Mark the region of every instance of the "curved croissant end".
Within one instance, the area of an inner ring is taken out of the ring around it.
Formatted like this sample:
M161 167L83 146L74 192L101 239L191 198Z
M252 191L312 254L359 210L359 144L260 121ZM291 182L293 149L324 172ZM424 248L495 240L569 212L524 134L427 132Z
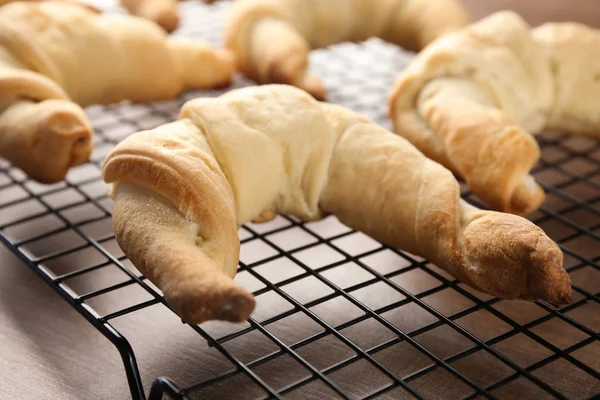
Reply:
M324 99L326 90L322 81L308 71L309 49L323 47L345 41L361 41L376 36L413 50L419 50L436 38L469 24L469 16L457 0L396 0L388 1L354 0L334 1L324 4L319 0L242 0L233 4L229 21L226 28L226 46L234 52L239 69L250 78L261 83L282 83L302 88L318 99Z
M199 243L198 225L187 217L168 200L146 189L135 185L123 184L116 187L114 195L113 223L118 243L139 270L161 289L169 306L188 323L197 324L210 320L222 320L240 323L249 317L255 306L255 299L244 288L231 279L236 272L223 271L218 259L211 254L211 250L238 252L239 243L233 242L224 247L211 249L206 243Z
M454 78L439 78L424 86L416 96L416 105L408 105L408 93L413 89L409 80L399 82L392 96L391 110L395 132L409 140L429 157L441 163L459 176L463 177L473 192L494 209L519 215L524 215L538 208L545 199L545 193L529 173L540 157L539 147L533 136L518 125L504 112L492 106L492 99L468 79Z
M83 110L72 102L61 100L45 100L38 103L27 101L15 102L0 115L0 155L10 161L16 166L20 168L30 177L42 183L54 183L64 179L69 169L87 161L91 153L92 145L92 129Z
M227 50L215 49L206 44L184 38L170 38L169 45L173 58L185 87L196 89L205 89L226 87L231 84L235 71L235 65L232 53Z
M43 76L26 71L2 71L0 75L0 97L19 98L26 98L31 100L19 100L8 104L0 114L0 155L10 161L34 179L44 183L53 183L64 179L69 169L86 161L91 154L92 142L92 129L83 110L78 106L68 100L66 94L53 82Z
M113 222L118 243L137 268L163 291L166 301L188 323L199 323L213 318L239 322L248 318L254 307L254 299L246 290L232 280L237 270L239 244L232 192L209 148L204 146L198 128L184 121L178 121L149 132L141 132L119 144L104 161L103 172L105 181L114 184L112 195L115 200ZM192 140L201 146L190 153L183 151L187 140Z
M573 299L569 274L562 268L563 255L558 246L544 234L542 230L527 220L513 215L475 210L465 204L467 220L464 227L464 246L467 258L480 267L476 281L468 282L481 291L490 293L492 289L497 297L508 299L543 300L556 307L571 303ZM497 246L481 246L492 237L499 245Z

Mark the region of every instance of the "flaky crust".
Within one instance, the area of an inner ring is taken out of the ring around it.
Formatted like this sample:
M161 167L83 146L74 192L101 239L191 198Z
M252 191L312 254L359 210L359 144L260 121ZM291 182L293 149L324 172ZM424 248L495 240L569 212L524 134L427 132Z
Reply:
M390 115L396 132L409 140L429 157L441 163L466 180L471 189L492 208L516 214L526 214L538 208L545 199L543 190L529 173L539 159L540 149L532 135L546 129L593 134L600 132L600 117L594 108L594 99L600 98L600 89L594 79L594 73L600 69L600 62L592 55L600 51L600 32L577 24L549 24L533 30L514 12L499 12L456 33L438 39L420 53L400 76L390 94Z
M203 282L219 271L221 276L232 277L238 260L239 242L234 229L247 221L267 220L277 213L291 214L303 220L314 220L333 213L345 224L390 245L423 256L463 281L482 291L507 299L545 300L557 306L571 301L570 278L562 266L562 252L540 229L522 217L474 208L460 199L459 185L449 170L427 158L406 140L385 130L370 120L342 107L317 102L306 93L290 86L270 85L232 91L216 99L196 99L185 105L177 122L131 136L117 146L107 158L103 168L104 179L113 185L115 233L122 248L140 270L163 291L166 299L184 319L196 324L210 318L222 318L221 305L227 304L228 316L247 317L251 309L234 282L220 279L218 285L199 285L195 291L188 286L188 281ZM201 230L199 245L191 239L196 230L189 230L183 245L181 237L167 232L151 217L162 218L165 201L175 214L176 226L194 226ZM178 242L176 252L156 251L150 242ZM137 209L145 209L144 222L130 224ZM129 195L140 194L137 201L123 200L121 186ZM173 265L180 265L178 273L165 274ZM165 199L157 208L152 199ZM198 307L209 311L196 313ZM237 299L228 303L228 295ZM127 204L125 213L120 204Z
M17 2L0 7L0 127L0 154L28 173L32 178L45 182L54 182L63 179L69 167L87 160L91 150L91 128L80 106L113 103L127 99L140 102L173 98L186 88L207 88L226 85L231 81L234 71L233 57L226 51L215 50L204 44L184 39L169 38L156 24L134 17L102 15L74 3L62 2ZM26 101L35 103L26 107L18 104Z
M308 54L311 48L323 47L343 41L361 41L376 36L413 50L419 50L439 36L464 26L469 22L469 16L457 0L332 0L325 2L318 0L239 0L233 4L225 35L227 47L236 54L238 68L249 77L261 83L283 83L300 87L319 99L324 99L326 90L321 80L308 71Z

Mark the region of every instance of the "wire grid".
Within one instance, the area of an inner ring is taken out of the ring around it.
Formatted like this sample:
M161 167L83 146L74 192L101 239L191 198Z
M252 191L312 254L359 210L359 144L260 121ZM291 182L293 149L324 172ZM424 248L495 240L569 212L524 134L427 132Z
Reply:
M165 377L154 380L149 397L156 400L167 394L174 398L431 398L592 398L600 393L600 267L600 143L591 139L546 135L540 139L544 155L534 174L548 192L548 202L531 218L561 245L574 285L575 303L558 310L543 303L506 302L473 291L422 258L382 245L340 224L335 218L308 224L283 215L266 224L247 224L239 231L242 247L237 280L254 292L258 307L248 323L215 330L212 323L191 327L227 360L231 367L215 376L182 388ZM99 170L104 157L116 143L135 131L152 128L176 118L179 106L192 97L219 95L221 91L186 93L176 102L91 107L87 111L96 131L94 149L90 162L72 170L65 181L48 187L26 179L22 172L6 163L0 164L0 239L117 347L123 359L132 398L146 398L133 349L113 324L117 320L163 302L160 291L131 266L116 244L110 222L111 204ZM376 39L360 44L343 44L314 52L311 60L314 70L326 79L330 101L352 108L388 127L385 99L395 77L412 55ZM175 34L201 38L219 47L227 4L219 3L209 6L192 2L182 3L183 27ZM103 312L93 302L100 297L113 296L135 287L143 293L134 303ZM89 291L79 291L74 283L108 268L117 268L120 278ZM250 389L230 392L237 377L246 376ZM462 195L473 204L482 205L465 187ZM240 346L258 349L252 356L238 352ZM251 84L238 77L233 88Z

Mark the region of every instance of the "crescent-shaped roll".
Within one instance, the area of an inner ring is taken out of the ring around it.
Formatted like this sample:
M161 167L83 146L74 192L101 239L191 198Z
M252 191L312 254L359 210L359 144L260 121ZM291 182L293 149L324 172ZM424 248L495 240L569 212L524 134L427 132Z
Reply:
M465 180L473 191L490 206L501 211L524 215L538 208L544 200L546 194L529 173L540 157L539 147L532 134L546 129L596 135L600 133L600 116L594 104L600 99L600 62L595 55L600 54L600 31L574 23L548 24L532 30L516 13L506 11L494 14L458 32L447 35L432 43L416 57L398 79L390 96L390 114L396 132L406 138L429 157L441 163Z
M186 88L200 89L226 85L231 81L234 71L233 57L226 51L220 51L190 40L170 38L155 24L136 17L102 15L82 6L65 2L17 2L0 7L0 154L40 182L55 182L63 178L70 167L87 160L91 151L91 128L80 106L114 103L127 99L141 102L173 98Z
M163 291L166 300L181 317L194 324L214 318L239 322L248 317L254 306L253 297L231 279L236 271L240 246L236 231L243 223L279 213L293 215L305 221L317 220L328 214L335 214L342 223L361 231L384 243L422 256L478 290L506 299L544 300L554 305L569 303L572 298L569 276L562 267L562 254L557 245L531 222L515 215L480 210L460 200L459 185L450 171L426 157L406 140L382 128L370 120L342 107L318 102L304 91L285 85L267 85L232 91L218 98L192 100L183 107L179 120L150 131L136 133L121 142L107 157L103 166L104 180L112 185L111 194L114 199L113 223L118 243L137 268Z
M372 37L378 37L412 50L419 50L439 36L469 24L469 17L458 0L240 0L232 4L231 14L226 29L226 46L235 53L238 68L251 79L261 83L282 83L300 87L319 99L324 99L326 90L320 78L310 73L308 69L308 58L310 49L323 47L345 41L362 41Z

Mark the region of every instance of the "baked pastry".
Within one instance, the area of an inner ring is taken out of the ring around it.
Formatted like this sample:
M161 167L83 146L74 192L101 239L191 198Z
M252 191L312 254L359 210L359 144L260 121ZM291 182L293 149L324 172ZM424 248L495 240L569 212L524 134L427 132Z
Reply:
M91 11L100 12L100 9L98 8L94 5L83 1L77 0L0 0L0 7L9 3L11 3L17 1L31 1L42 2L46 1L57 2L61 2L75 4L85 7L91 10Z
M574 23L547 24L532 30L516 13L506 11L494 14L460 31L441 38L422 51L400 75L390 96L390 114L396 132L406 138L429 157L441 163L466 181L474 193L494 209L517 214L526 214L538 208L544 200L545 193L529 173L540 157L539 147L532 135L546 129L596 135L600 133L600 117L594 100L600 100L599 72L600 62L595 55L600 51L600 31Z
M235 53L239 70L252 79L261 83L282 83L300 87L319 99L325 98L326 89L320 78L308 72L308 58L310 49L322 47L345 41L362 41L375 36L412 50L419 50L439 36L468 24L470 18L458 0L239 0L232 5L230 18L226 28L226 46Z
M152 21L159 25L167 32L171 32L177 28L179 24L178 4L178 0L120 0L120 4L132 15L144 18ZM40 2L44 1L74 3L82 5L96 11L100 11L97 7L82 0L0 0L0 6L17 1L33 1ZM206 3L212 3L217 0L202 0Z
M127 99L141 102L173 98L186 88L207 88L226 85L231 81L234 71L233 57L227 52L213 49L206 45L181 38L170 38L155 24L136 17L102 15L82 6L65 2L16 2L0 7L0 154L36 180L50 183L63 179L69 168L87 160L91 150L91 127L80 106L112 103Z
M454 276L479 290L506 299L544 300L556 306L570 302L572 298L569 274L562 268L562 254L557 245L531 222L515 215L479 210L460 199L459 185L450 171L426 157L407 141L348 109L316 101L304 91L285 85L266 85L235 90L215 99L201 98L190 101L182 109L179 120L153 130L136 133L121 142L107 157L103 166L104 180L112 185L111 195L114 199L113 220L116 238L121 248L139 270L162 290L168 303L186 322L197 323L211 319L241 321L248 317L255 305L252 296L231 279L236 272L239 250L238 227L248 221L272 217L277 213L293 215L305 221L317 220L328 214L335 214L341 222L382 242L425 257Z
M171 32L177 28L179 24L178 4L178 0L121 0L120 2L123 7L127 9L130 14L148 19L153 21L159 25L168 32ZM202 0L206 3L212 3L217 0Z

